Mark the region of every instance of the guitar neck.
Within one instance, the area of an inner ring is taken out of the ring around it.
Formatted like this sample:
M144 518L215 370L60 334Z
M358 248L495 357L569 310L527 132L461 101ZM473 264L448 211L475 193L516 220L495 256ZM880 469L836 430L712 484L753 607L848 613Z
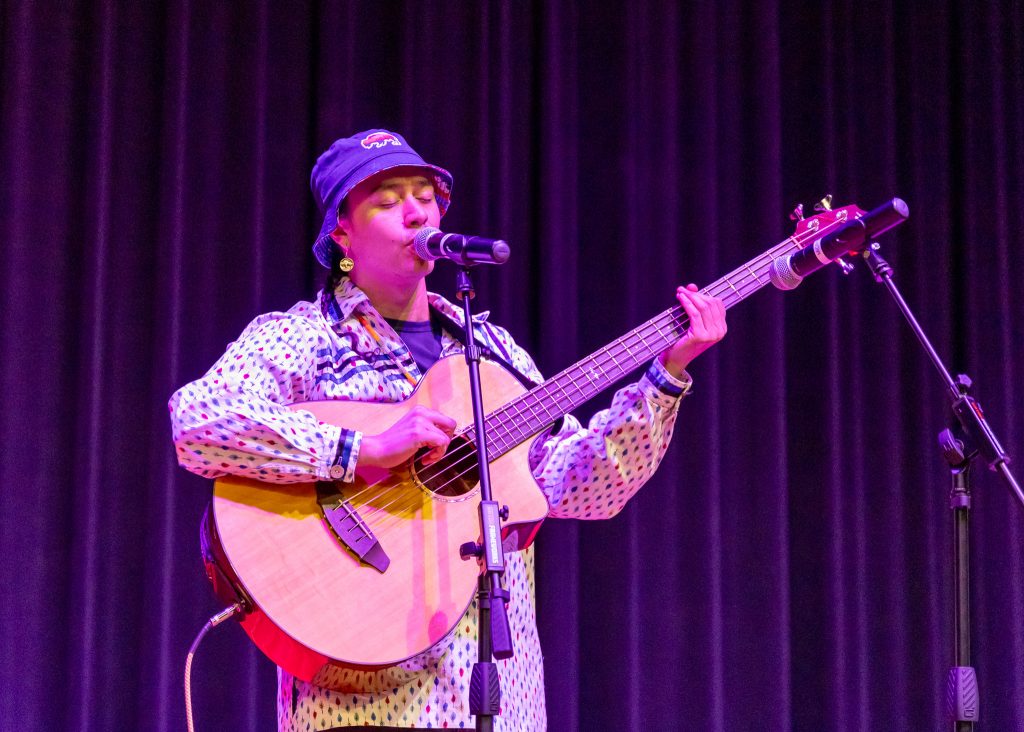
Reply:
M487 416L488 440L488 455L494 459L514 448L659 354L680 338L688 327L689 319L682 307L677 305L664 311L493 412ZM769 273L773 260L800 248L803 243L794 235L706 287L701 292L720 298L729 309L770 283Z

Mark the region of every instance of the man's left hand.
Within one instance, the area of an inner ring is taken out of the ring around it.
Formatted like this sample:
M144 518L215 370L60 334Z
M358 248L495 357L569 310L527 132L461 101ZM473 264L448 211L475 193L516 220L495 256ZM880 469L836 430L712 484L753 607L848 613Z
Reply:
M720 299L700 293L695 283L677 289L677 299L689 318L689 327L683 336L672 346L660 355L661 362L673 377L682 378L685 368L698 356L723 338L727 331L725 306Z

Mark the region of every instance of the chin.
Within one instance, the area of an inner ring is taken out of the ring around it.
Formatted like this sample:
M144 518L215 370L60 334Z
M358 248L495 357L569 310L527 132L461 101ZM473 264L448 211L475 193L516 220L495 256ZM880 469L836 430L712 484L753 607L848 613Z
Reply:
M432 260L425 260L413 253L413 269L418 273L428 274L433 271L436 262Z

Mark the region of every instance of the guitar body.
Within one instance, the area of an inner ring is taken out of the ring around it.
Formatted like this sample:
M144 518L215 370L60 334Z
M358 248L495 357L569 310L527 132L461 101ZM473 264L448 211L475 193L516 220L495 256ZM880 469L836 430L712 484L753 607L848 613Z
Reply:
M447 634L463 616L476 590L480 562L461 559L459 549L466 541L479 541L479 484L466 482L456 495L431 490L425 478L430 468L409 463L397 469L360 472L352 484L333 484L370 529L390 561L384 572L362 561L346 547L325 519L314 483L282 485L235 477L217 479L205 537L212 546L207 553L237 592L247 599L249 613L240 621L255 644L277 664L299 678L315 682L336 676L329 671L336 668L368 670L397 664L430 648ZM311 411L319 420L372 434L381 433L417 404L432 408L455 418L459 430L472 425L467 366L460 355L443 359L428 371L410 398L398 404L328 401L295 404L291 408ZM531 543L548 511L547 500L535 483L528 462L529 442L523 442L491 462L493 500L509 507L510 519L502 526L505 551L521 550ZM486 410L494 409L525 392L518 380L498 365L481 362L481 385Z

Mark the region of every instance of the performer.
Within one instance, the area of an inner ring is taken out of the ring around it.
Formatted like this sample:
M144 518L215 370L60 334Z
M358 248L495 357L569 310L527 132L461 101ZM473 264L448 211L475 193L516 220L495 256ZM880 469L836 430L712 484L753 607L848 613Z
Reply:
M393 402L408 398L424 372L439 358L463 349L438 313L462 323L461 308L425 288L425 278L434 264L415 255L410 243L421 226L438 226L451 201L452 177L445 169L427 164L399 134L373 129L335 142L315 164L310 183L325 222L313 248L317 260L331 272L315 302L299 302L288 311L259 315L203 377L175 392L169 404L178 459L183 468L212 479L228 473L279 483L322 480L353 481L357 466L397 467L423 448L430 448L427 462L442 457L457 423L441 411L416 406L381 434L364 434L354 428L321 423L308 412L288 410L287 405L302 401L336 399ZM680 400L691 387L686 365L726 334L723 303L688 286L675 292L691 323L688 331L648 367L639 380L615 393L610 408L597 412L585 427L570 415L533 446L529 466L555 517L594 519L613 517L651 476L669 444ZM468 705L469 674L476 659L476 599L448 637L418 657L380 671L346 672L345 694L308 684L279 669L278 725L284 732L370 726L406 729L475 726ZM497 664L502 678L502 709L494 724L497 730L542 730L546 727L543 667L535 616L533 547L508 555L504 585L510 592L509 617L516 655ZM475 332L484 345L534 382L543 380L530 356L483 313L476 318Z

